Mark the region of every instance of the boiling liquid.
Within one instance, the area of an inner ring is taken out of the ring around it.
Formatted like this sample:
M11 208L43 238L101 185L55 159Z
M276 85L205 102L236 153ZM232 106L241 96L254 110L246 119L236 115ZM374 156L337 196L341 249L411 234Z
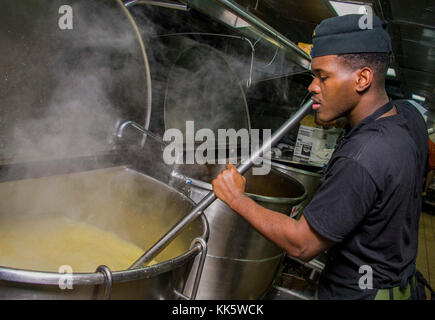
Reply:
M132 243L122 239L115 234L85 223L63 218L54 218L39 220L29 218L14 219L0 224L0 266L41 271L58 272L60 267L66 265L71 267L73 272L94 272L99 265L106 265L113 271L125 270L144 253L144 250ZM154 259L149 265L157 263Z

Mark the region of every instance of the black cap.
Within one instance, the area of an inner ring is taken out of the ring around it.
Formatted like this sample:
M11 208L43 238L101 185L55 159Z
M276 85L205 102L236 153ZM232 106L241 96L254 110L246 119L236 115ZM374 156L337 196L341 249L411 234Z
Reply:
M315 29L313 36L313 47L311 51L312 58L328 55L355 53L391 53L391 40L386 28L386 22L381 20L378 16L372 15L372 21L368 15L360 14L350 14L326 19L321 22Z

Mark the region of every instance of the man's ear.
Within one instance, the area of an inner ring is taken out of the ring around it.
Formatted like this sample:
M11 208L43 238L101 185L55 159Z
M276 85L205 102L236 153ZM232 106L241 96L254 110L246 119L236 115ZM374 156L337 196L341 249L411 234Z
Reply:
M355 76L356 82L356 89L358 93L360 93L368 89L371 85L373 81L373 77L374 73L372 69L368 67L366 67L359 69L356 73L356 78Z

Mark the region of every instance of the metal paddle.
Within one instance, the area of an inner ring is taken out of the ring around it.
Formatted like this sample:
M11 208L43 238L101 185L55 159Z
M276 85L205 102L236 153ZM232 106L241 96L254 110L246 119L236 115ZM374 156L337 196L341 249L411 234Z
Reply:
M132 269L144 266L164 249L187 225L200 216L202 212L214 202L217 198L213 191L210 191L189 213L178 222L147 251L128 268ZM242 175L253 166L255 161L266 151L269 150L280 141L282 137L298 123L311 109L314 102L310 99L295 113L273 134L269 140L263 143L262 147L253 152L248 160L238 165L237 168L238 172Z

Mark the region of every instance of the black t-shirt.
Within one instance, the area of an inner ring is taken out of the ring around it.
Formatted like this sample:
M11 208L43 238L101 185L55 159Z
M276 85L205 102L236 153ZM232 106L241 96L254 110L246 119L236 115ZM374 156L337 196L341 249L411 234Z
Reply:
M428 147L427 127L421 114L406 100L393 101L398 114L372 121L363 120L339 142L325 170L321 185L310 203L304 210L304 215L310 226L321 235L335 243L328 251L326 264L321 276L318 291L318 299L370 299L374 297L377 288L391 288L399 285L405 269L415 261L417 252L418 226L422 203L423 179L427 165ZM369 266L373 273L373 289L360 289L359 282L365 271L360 273L361 266Z

